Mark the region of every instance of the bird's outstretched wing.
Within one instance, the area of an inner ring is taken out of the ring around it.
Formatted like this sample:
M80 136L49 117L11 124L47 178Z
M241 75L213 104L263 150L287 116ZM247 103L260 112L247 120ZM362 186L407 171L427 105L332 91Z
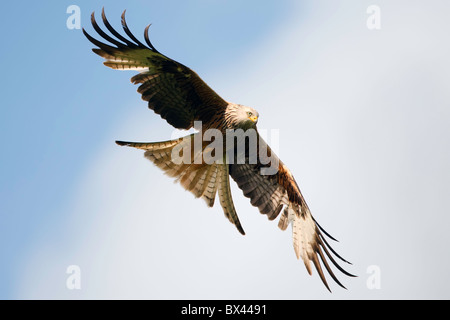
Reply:
M150 25L146 27L144 34L146 45L140 42L130 31L126 23L124 10L121 21L123 29L128 38L122 35L113 28L106 18L104 10L102 10L102 20L112 37L100 28L95 19L94 12L91 16L91 23L96 32L108 43L104 43L92 37L83 28L83 33L97 48L92 49L96 53L107 60L103 63L110 68L124 70L137 70L142 71L130 79L135 84L140 84L138 91L142 96L143 100L148 101L148 106L174 127L180 129L190 129L195 121L211 122L217 114L222 114L229 104L216 93L191 69L173 60L158 52L149 40L148 31Z
M333 255L344 262L349 263L338 255L327 242L326 237L336 240L321 228L312 216L310 211L293 176L290 171L272 151L265 141L258 134L257 162L253 164L249 162L250 155L246 154L246 163L240 163L235 159L229 170L231 176L246 197L250 198L251 204L259 209L260 213L267 215L269 220L275 220L282 211L278 226L284 231L292 223L293 241L294 248L297 258L302 258L309 274L312 274L311 262L313 263L320 277L327 289L331 291L326 279L321 263L332 278L338 285L345 288L337 278L328 262L332 263L339 271L348 276L354 276L346 271L338 264ZM266 175L261 173L261 169L270 163L277 163L278 167L275 174ZM271 161L266 161L265 157L271 157ZM261 149L266 151L260 153Z

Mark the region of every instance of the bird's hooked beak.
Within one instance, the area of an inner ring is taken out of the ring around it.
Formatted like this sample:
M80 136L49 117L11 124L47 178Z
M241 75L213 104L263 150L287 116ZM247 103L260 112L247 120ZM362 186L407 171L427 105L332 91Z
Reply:
M252 122L257 123L258 119L258 116L254 115L248 118L252 121Z

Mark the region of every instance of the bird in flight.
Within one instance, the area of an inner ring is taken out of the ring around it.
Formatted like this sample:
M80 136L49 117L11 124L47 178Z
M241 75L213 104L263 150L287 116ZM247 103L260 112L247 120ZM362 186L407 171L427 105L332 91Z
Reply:
M102 9L102 22L110 34L106 33L96 22L94 12L91 16L91 22L94 29L105 42L101 42L90 35L83 29L84 36L97 47L92 51L105 59L104 65L113 69L141 71L131 78L131 82L139 85L138 90L143 100L148 102L148 107L175 128L188 130L195 127L199 132L175 140L147 143L116 141L117 145L133 147L145 151L144 155L169 176L174 178L187 190L193 193L196 198L203 198L209 207L213 207L217 195L225 215L241 234L245 234L233 203L230 187L230 176L253 205L270 220L279 219L278 227L284 231L292 224L294 250L298 259L302 259L310 276L314 266L327 289L331 291L326 279L323 267L337 284L345 288L334 274L329 262L345 275L354 277L337 263L336 258L349 263L335 252L327 241L327 237L335 241L315 220L291 172L275 154L259 134L256 126L259 114L255 109L226 101L214 91L191 69L159 52L152 44L148 35L150 25L145 28L144 34L145 44L138 40L131 32L127 25L124 11L121 18L121 23L126 36L119 33L110 25ZM207 132L209 137L205 138Z

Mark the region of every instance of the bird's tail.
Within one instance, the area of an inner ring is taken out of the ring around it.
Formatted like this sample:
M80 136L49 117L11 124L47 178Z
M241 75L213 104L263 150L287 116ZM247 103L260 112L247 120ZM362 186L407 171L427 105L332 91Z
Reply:
M185 190L190 191L195 197L204 199L209 208L213 206L215 201L216 193L219 194L220 203L224 211L225 216L236 226L240 233L245 234L237 215L232 198L229 183L228 165L225 161L221 162L205 163L203 157L204 145L199 148L195 148L196 137L197 133L179 139L160 142L147 143L143 143L116 141L117 145L133 147L139 149L145 150L144 156L165 172L165 174L176 179L175 182L179 182Z

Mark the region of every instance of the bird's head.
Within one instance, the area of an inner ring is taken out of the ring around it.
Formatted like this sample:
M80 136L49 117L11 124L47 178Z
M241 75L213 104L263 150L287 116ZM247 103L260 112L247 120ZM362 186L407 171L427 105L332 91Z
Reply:
M235 125L233 125L237 128L240 128L245 130L256 127L257 122L259 117L259 113L254 109L253 108L241 105L235 105L234 111L233 114L233 121Z

